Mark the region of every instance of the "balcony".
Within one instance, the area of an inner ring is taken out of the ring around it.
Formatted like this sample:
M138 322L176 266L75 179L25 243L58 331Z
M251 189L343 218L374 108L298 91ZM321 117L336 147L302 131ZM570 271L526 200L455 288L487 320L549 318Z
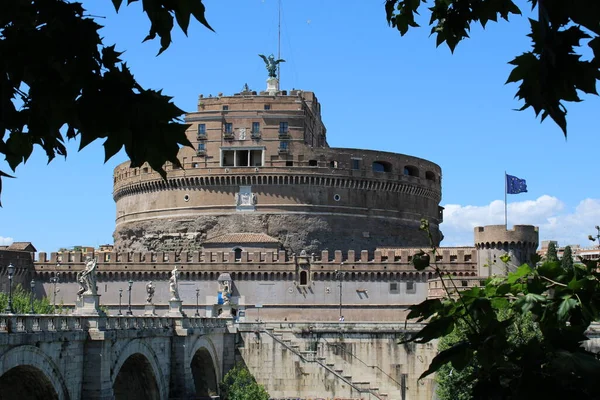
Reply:
M284 139L289 138L289 132L287 130L285 131L280 130L279 133L279 137L280 139Z
M251 138L254 139L261 139L261 132L259 131L252 131L251 134Z
M280 145L278 149L279 154L285 154L289 153L289 149L288 146L282 146Z
M223 138L227 140L233 140L234 138L234 133L232 132L223 132Z
M198 157L202 157L206 156L206 150L202 149L198 149L196 153L196 154Z
M199 141L203 140L207 140L207 138L206 133L198 133L197 136L197 140Z

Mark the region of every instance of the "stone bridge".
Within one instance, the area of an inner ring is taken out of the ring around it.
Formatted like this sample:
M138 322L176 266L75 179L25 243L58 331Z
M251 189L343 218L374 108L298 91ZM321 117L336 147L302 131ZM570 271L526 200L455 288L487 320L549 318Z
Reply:
M0 398L11 400L48 399L71 400L116 399L141 400L186 399L209 398L218 394L218 385L223 375L233 364L235 335L228 332L227 319L191 317L177 318L150 316L111 316L105 317L65 315L0 315Z

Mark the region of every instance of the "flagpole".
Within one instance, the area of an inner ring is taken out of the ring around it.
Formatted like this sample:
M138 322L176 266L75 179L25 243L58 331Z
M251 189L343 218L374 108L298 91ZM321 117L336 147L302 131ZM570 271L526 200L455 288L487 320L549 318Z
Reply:
M507 229L507 175L505 170L504 184L505 182L505 188L504 192L505 196L505 229Z

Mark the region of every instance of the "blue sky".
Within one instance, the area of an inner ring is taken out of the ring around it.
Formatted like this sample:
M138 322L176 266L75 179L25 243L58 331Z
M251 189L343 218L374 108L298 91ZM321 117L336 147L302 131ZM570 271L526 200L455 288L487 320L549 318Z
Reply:
M314 91L320 100L330 146L392 151L422 157L441 165L443 173L443 204L446 208L443 245L471 245L473 225L503 223L504 171L527 180L529 193L509 196L509 224L539 224L541 239L556 239L561 244L580 243L588 246L587 236L600 221L600 190L597 177L600 171L596 161L600 140L597 131L598 98L586 96L583 103L568 105L569 139L565 140L559 128L549 120L541 124L531 111L515 112L521 105L514 97L518 86L504 84L511 69L507 62L529 48L527 19L522 17L472 30L472 38L460 44L453 55L446 47L436 48L427 26L412 31L404 38L386 24L383 1L343 1L283 0L282 42L282 89L296 88ZM277 0L206 1L208 19L216 33L192 23L187 38L179 31L174 32L172 46L157 58L158 41L142 43L149 26L138 2L116 14L110 0L82 1L91 15L100 16L106 44L116 43L141 85L165 91L184 110L194 111L199 94L236 93L247 83L255 91L265 88L266 71L258 53L277 53ZM17 179L4 179L0 215L0 243L31 240L40 251L53 251L61 247L111 243L116 209L112 197L112 168L126 159L122 152L105 164L101 143L96 143L77 153L78 143L70 142L68 160L58 158L48 165L41 150L16 171ZM1 171L9 168L0 160Z

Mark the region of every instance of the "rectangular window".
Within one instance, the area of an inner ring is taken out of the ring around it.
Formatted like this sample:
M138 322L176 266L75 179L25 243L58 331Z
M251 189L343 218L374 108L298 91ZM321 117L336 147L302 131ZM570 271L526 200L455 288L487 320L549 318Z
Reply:
M231 150L227 150L229 151L223 151L222 154L222 166L235 166L235 151Z
M284 141L280 142L280 144L279 148L283 150L287 150L288 148L288 142L282 142Z
M466 262L470 262L471 260L471 255L469 254L467 255L465 255L464 260Z
M258 134L260 131L260 122L253 122L252 125L252 129L251 133L254 134Z
M456 262L457 260L457 255L451 255L450 257L450 261L452 262Z
M199 152L200 150L203 151L205 150L205 143L200 143L199 142L198 147Z
M357 170L360 169L360 159L352 159L352 168L353 170Z
M232 123L225 123L224 126L224 132L227 134L232 134L233 132L233 130Z
M236 150L236 166L241 167L243 167L248 166L249 160L249 151L247 150Z
M406 288L407 292L414 292L415 288L415 284L414 281L407 281L406 284Z
M264 110L269 110L271 109L271 105L269 104L265 104L264 106Z
M282 133L288 133L288 122L280 122L279 131L280 135Z
M467 287L468 285L468 281L464 280L461 281L461 286L463 287Z
M226 150L222 149L221 166L228 167L249 167L247 166L257 167L262 166L263 150L261 149L255 149L241 148L239 149L228 149Z
M399 286L397 282L390 282L389 287L389 292L392 294L398 294L399 292Z
M223 105L222 108L223 111L227 111L229 110L229 106L227 105Z
M286 166L289 167L293 166L294 165L293 160L286 160Z
M206 133L206 125L204 124L199 124L198 127L198 135L205 135Z
M250 166L262 166L262 150L251 150L250 153Z

